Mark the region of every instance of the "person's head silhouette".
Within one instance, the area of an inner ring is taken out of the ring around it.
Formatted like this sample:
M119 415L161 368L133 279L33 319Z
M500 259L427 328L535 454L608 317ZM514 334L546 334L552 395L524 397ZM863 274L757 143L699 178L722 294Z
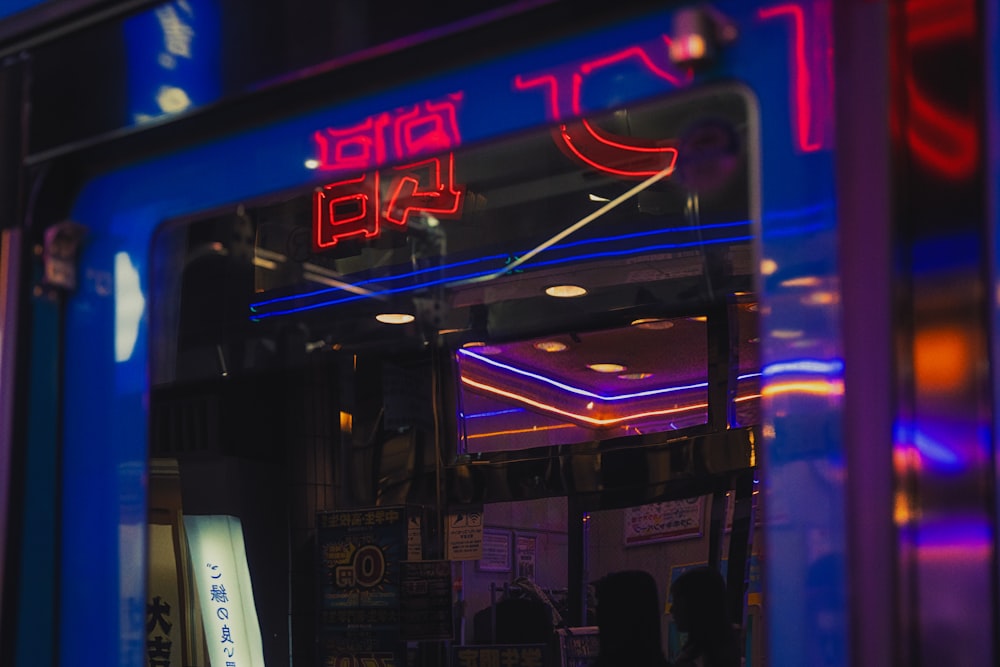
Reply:
M715 568L701 567L686 572L673 582L670 593L672 598L670 612L679 631L687 634L687 640L676 663L679 666L695 663L698 658L705 667L736 667L740 663L739 647L735 633L728 616L726 602L726 585L720 573Z
M600 646L597 667L664 667L668 664L663 652L661 637L661 610L656 582L647 571L622 571L609 574L596 583L597 607L597 623L599 630Z

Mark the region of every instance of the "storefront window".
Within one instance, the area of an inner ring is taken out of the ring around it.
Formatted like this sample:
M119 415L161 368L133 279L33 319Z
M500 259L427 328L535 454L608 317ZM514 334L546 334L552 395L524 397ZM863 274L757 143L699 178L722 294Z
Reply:
M719 86L564 123L484 145L450 149L447 100L433 101L413 118L378 117L353 128L326 128L316 135L318 187L166 224L156 238L152 266L152 433L154 525L175 535L203 529L176 516L236 516L260 623L264 658L300 651L307 661L359 650L427 661L431 651L467 649L464 665L492 644L518 645L548 665L569 648L557 640L559 625L584 628L594 624L592 582L622 566L654 572L664 605L671 569L702 562L720 565L723 551L752 562L747 521L724 521L727 509L751 502L760 381L754 276L751 114L743 91ZM528 637L504 620L517 601L550 619L546 637ZM419 623L406 587L446 590L426 623ZM381 148L400 159L363 165L362 153ZM386 576L352 598L344 591L379 572ZM408 145L449 149L402 160Z

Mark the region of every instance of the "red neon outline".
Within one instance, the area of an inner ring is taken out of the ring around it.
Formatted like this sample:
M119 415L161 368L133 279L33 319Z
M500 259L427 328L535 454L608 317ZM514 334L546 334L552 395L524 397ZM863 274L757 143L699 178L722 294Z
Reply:
M682 86L693 79L693 71L689 69L682 75L678 75L655 63L653 58L645 46L637 44L605 56L581 63L570 75L571 98L568 102L572 114L581 115L579 94L583 75L589 75L596 70L618 64L627 59L638 59L647 70L656 76L678 87ZM547 108L550 119L558 121L565 115L560 102L560 78L553 73L537 75L529 79L520 74L514 75L514 89L521 91L531 88L543 86L547 87ZM669 60L669 51L672 41L668 36L660 35L666 47L665 55Z
M446 149L452 149L462 144L457 121L456 102L463 100L463 93L452 93L448 100L437 103L427 100L396 116L393 120L393 139L397 157L412 157L430 152L439 152ZM413 128L428 123L436 123L437 127L420 139L414 139L412 134ZM434 137L433 141L427 137Z
M402 226L407 224L408 217L411 211L422 211L435 214L444 217L455 216L461 207L463 189L454 185L454 153L449 153L447 157L448 163L448 179L447 184L443 183L441 177L441 159L437 157L393 168L397 171L412 171L425 165L433 165L432 173L434 182L431 190L423 191L419 189L420 183L418 179L408 175L399 178L391 188L392 192L383 217L390 223ZM412 184L413 192L404 196L410 198L421 197L438 198L444 195L454 198L453 203L439 208L435 208L424 205L405 206L399 219L392 217L398 206L397 202L401 197L404 184Z
M374 116L369 116L365 121L347 128L328 128L315 132L313 136L320 148L319 171L364 170L385 162L386 158L384 140L381 135L389 120L387 112ZM353 155L345 155L345 148L350 146L360 146L360 153ZM331 140L335 140L331 147Z
M802 7L796 4L790 3L761 9L757 13L760 19L765 20L779 16L790 16L792 20L793 57L795 85L792 103L795 111L796 133L799 148L805 152L813 152L822 148L822 142L810 139L813 111L810 96L810 74L805 49L805 16Z
M636 45L605 57L582 63L579 71L587 75L593 70L613 64L634 56L640 59L651 72L679 87L683 84L676 76L655 64L652 59L642 46ZM669 37L662 36L666 46L668 55L671 42Z
M579 124L565 124L560 127L558 137L572 155L599 171L625 177L645 177L652 176L668 166L666 163L647 168L623 169L612 166L587 150L586 144L592 140L609 147L646 156L661 154L669 157L671 172L676 163L677 151L674 147L654 146L639 146L611 139L610 133L603 133L597 129L586 119L582 119ZM612 65L637 55L649 70L676 85L680 85L677 79L655 65L642 47L634 46L612 55L582 64L579 72L575 72L570 76L571 84L570 105L572 114L579 117L582 113L582 96L583 74L589 74L598 69ZM530 81L524 81L516 76L514 85L521 87L540 85L550 85L550 100L554 107L558 104L558 80L552 75L544 75ZM587 136L577 136L576 128L581 128ZM663 37L669 47L670 39Z
M591 125L587 119L581 119L581 123L586 129L591 136L599 142L612 147L624 149L629 151L649 153L673 153L676 159L677 150L673 147L655 146L639 146L617 142L614 141L601 134L603 131ZM605 134L610 136L610 132Z
M979 160L979 145L977 128L975 122L955 114L949 113L925 97L909 75L906 80L912 123L907 127L906 138L914 155L946 177L961 179L968 177L976 171Z
M558 81L555 75L550 74L542 75L530 80L524 79L519 74L515 76L514 83L516 89L521 91L538 86L549 86L549 98L550 106L549 110L550 119L558 121L561 117L558 98Z
M656 148L640 147L633 147L623 144L617 144L606 139L600 137L589 127L590 134L600 142L606 145L620 147L626 150L649 154L650 152L669 157L669 163L657 169L628 170L616 168L597 161L584 154L581 147L577 146L568 126L564 124L560 126L560 137L564 145L573 155L586 164L598 170L615 175L627 177L647 177L658 173L664 169L669 168L670 170L667 175L672 174L675 167L678 154L677 148L669 147ZM582 127L588 128L586 124L581 124Z
M974 35L976 27L974 6L971 2L957 3L950 0L910 0L904 4L907 22L906 37L907 43L912 45L933 43L959 37L968 37Z
M326 185L314 192L313 199L313 240L315 249L326 249L335 246L341 239L362 234L367 238L376 237L380 232L378 209L379 195L379 174L376 170L373 174L374 222L372 230L362 228L346 232L334 232L330 240L324 240L323 230L327 226L335 227L368 218L371 210L368 194L364 192L357 192L340 197L328 198L326 192L342 186L366 182L369 176L366 172L358 178L347 179ZM362 214L340 221L335 221L332 209L337 203L356 199L362 202ZM329 220L324 216L329 210Z

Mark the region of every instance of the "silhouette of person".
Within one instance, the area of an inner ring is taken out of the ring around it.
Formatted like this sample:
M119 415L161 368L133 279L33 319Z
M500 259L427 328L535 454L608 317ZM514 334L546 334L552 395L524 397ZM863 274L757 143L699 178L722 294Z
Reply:
M656 582L648 572L635 570L611 573L598 581L595 586L597 599L596 620L599 631L599 651L595 667L669 667L663 651L661 636L661 610Z
M683 573L671 586L671 613L679 631L687 634L687 640L673 663L675 667L739 667L741 660L739 641L736 631L729 620L726 604L726 586L722 576L715 568L701 567Z

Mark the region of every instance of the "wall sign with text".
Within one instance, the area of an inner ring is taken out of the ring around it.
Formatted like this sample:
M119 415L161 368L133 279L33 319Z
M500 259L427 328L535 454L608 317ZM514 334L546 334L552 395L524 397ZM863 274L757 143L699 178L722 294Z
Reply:
M626 508L624 514L624 546L633 546L669 540L702 536L705 511L705 496Z

